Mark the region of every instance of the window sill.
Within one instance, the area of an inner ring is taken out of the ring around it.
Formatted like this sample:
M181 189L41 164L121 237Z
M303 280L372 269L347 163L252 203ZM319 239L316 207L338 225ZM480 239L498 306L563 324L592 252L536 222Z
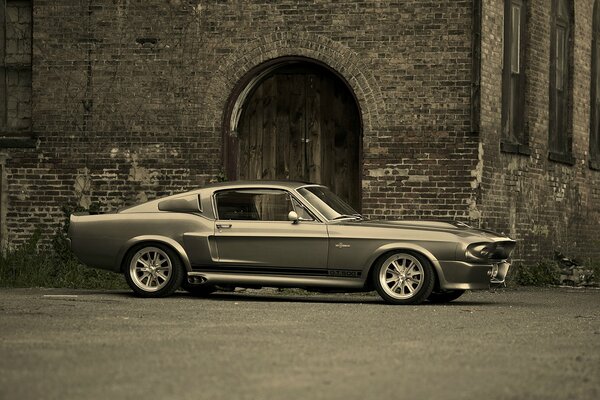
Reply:
M589 168L593 170L600 171L600 159L596 159L592 160L589 160Z
M525 144L518 144L506 142L502 141L500 144L500 148L502 152L508 153L519 154L529 156L531 155L531 150L529 146Z
M569 165L571 165L571 166L575 164L575 159L571 154L567 154L555 152L550 151L548 154L548 158L549 160Z
M37 145L37 139L30 137L0 137L0 149L9 148L35 148Z

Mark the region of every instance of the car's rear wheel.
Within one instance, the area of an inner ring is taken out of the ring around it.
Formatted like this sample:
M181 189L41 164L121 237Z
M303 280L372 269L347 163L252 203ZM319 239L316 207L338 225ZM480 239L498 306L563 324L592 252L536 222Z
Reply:
M375 267L373 275L373 279L375 287L380 296L387 302L393 304L418 304L424 301L431 293L433 289L435 280L433 268L429 262L424 258L415 254L403 252L397 252L386 256L381 259Z
M182 264L176 253L168 247L157 244L152 244L138 247L129 252L125 266L124 274L128 284L135 294L141 297L164 297L173 293L181 284L184 273Z
M465 290L445 290L447 291L432 292L427 299L430 303L445 303L450 302L457 299L464 294Z

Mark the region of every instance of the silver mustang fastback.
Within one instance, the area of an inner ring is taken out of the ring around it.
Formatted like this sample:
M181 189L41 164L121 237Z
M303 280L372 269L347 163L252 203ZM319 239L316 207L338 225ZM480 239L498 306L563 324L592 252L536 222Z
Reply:
M506 236L472 228L462 223L418 220L384 221L366 219L323 185L283 181L219 182L196 190L152 201L110 214L94 215L71 215L69 237L74 254L85 264L123 274L134 293L143 297L160 297L170 295L180 287L197 295L207 295L221 287L295 287L313 290L340 291L369 291L375 289L386 302L394 304L416 304L427 300L431 302L449 302L461 296L466 289L485 289L504 282L515 242Z

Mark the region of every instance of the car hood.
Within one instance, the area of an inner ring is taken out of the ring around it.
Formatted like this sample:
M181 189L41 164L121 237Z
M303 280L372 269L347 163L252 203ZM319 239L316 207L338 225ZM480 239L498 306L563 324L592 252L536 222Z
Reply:
M427 220L399 220L395 221L383 220L359 220L361 221L345 222L343 224L358 224L362 226L395 229L409 229L426 230L451 233L461 237L478 236L492 241L505 240L513 240L504 234L482 229L474 228L464 223L457 221Z

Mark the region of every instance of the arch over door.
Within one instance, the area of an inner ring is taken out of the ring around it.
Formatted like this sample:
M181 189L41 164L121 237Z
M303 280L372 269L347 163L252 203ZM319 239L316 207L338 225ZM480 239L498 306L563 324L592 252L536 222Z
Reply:
M237 179L285 179L307 181L325 184L356 208L360 208L360 173L361 131L359 111L354 97L344 82L331 72L322 67L302 62L277 68L255 86L247 98L237 128Z

